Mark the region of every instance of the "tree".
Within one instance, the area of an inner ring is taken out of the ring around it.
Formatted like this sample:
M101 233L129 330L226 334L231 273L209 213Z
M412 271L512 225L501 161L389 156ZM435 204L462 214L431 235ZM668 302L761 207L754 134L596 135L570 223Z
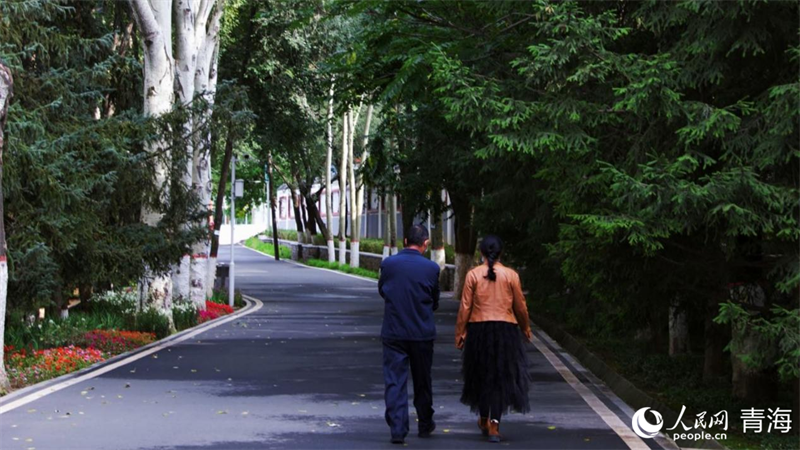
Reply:
M350 158L351 156L351 165L350 170L353 195L351 195L353 206L351 234L351 267L359 267L359 243L361 236L361 227L363 218L365 187L363 172L359 170L356 176L355 162L353 158L354 149L351 141ZM368 104L366 119L364 126L362 145L363 150L359 159L359 165L365 165L369 155L368 148L368 143L369 135L373 114L373 104Z
M130 286L150 268L152 273L165 273L187 250L195 235L176 226L190 214L189 198L178 189L168 203L157 201L163 188L148 182L162 169L165 180L174 180L175 168L159 153L144 152L156 142L169 143L179 139L178 129L171 125L180 112L172 112L159 118L142 118L142 98L129 90L142 86L142 72L138 60L138 47L132 37L131 14L125 3L110 3L101 9L88 2L70 3L14 1L0 3L0 14L9 26L0 27L0 38L5 44L0 51L0 57L13 74L16 94L7 114L6 152L3 162L4 218L9 264L8 309L28 313L43 306L51 314L66 314L69 301L77 289L80 300L89 301L93 292L116 286ZM164 218L155 227L142 224L141 212L145 204Z
M4 335L8 287L8 268L6 252L6 243L5 234L3 192L0 188L0 361L4 361ZM0 185L2 185L3 169L3 154L5 150L5 144L4 133L10 101L13 94L13 77L10 68L0 60ZM0 392L7 392L10 387L4 364L0 363Z
M351 124L353 123L352 116L352 109L348 109L343 115L342 120L342 150L340 158L339 171L339 228L338 232L339 242L339 264L346 264L346 241L347 215L347 185L349 150L349 134L352 133Z
M142 35L144 60L143 113L149 117L157 117L171 111L173 101L174 62L172 55L172 9L166 4L151 4L145 0L129 0L138 27ZM139 292L143 302L151 302L171 318L172 288L172 280L165 274L160 274L150 269L140 282ZM157 226L163 216L147 204L143 206L142 217L143 223L150 226ZM161 163L156 169L155 184L158 189L163 189L166 184L166 167ZM163 141L152 144L148 150L151 154L162 152L169 146Z
M327 246L328 262L335 262L335 250L333 236L330 230L332 222L332 164L333 144L334 98L334 81L332 78L331 82L326 125L327 123L327 140L325 166L324 170L325 184L325 199L326 219L325 223L327 224L324 235Z

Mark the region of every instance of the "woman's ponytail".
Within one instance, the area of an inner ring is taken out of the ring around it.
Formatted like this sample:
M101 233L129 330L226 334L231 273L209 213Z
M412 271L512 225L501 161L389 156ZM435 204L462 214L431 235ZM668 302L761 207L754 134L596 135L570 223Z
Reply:
M489 269L485 277L492 281L496 281L496 274L494 269L494 265L499 258L503 250L503 245L502 241L499 237L492 235L487 235L482 240L480 246L480 250L484 257L488 263Z

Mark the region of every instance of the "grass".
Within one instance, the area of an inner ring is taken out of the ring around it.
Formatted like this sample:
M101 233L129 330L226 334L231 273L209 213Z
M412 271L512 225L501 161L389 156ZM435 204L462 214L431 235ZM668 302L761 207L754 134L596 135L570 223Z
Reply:
M274 247L272 243L263 242L257 237L255 236L248 239L243 244L248 247L259 251L275 257ZM282 259L291 259L291 250L287 247L279 244L279 254Z
M373 271L361 268L353 268L348 265L335 262L330 262L317 259L310 259L305 263L310 266L329 269L374 279L380 278L378 272Z

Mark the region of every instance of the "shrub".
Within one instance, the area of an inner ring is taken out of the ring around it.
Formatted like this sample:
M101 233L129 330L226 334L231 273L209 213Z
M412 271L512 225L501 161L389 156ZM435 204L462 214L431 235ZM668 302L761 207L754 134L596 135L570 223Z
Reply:
M131 331L103 330L93 330L84 334L76 344L87 348L94 348L99 350L108 355L115 355L123 353L151 343L155 340L155 334Z
M173 305L172 312L175 328L179 331L190 328L197 325L198 313L198 308L193 302L185 301L177 302Z
M148 307L136 313L133 317L132 323L127 327L135 331L138 331L154 333L157 338L161 339L167 336L171 333L168 317L157 309L153 307Z
M5 364L12 387L17 388L43 381L81 369L104 360L102 352L97 349L86 349L72 346L43 350L27 351L23 349L16 352L12 346L6 348Z

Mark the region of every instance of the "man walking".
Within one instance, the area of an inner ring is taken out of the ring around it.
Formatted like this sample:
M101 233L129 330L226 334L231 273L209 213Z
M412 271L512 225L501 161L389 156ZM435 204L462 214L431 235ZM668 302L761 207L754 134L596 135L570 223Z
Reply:
M381 336L383 343L383 368L385 383L386 422L390 426L392 443L403 444L409 428L407 381L410 369L414 387L414 405L417 412L419 437L429 437L435 428L433 418L431 374L434 341L436 334L433 312L439 307L439 265L423 256L429 244L428 230L420 225L414 225L405 233L404 250L384 260L381 266L379 292L385 301L385 309Z

